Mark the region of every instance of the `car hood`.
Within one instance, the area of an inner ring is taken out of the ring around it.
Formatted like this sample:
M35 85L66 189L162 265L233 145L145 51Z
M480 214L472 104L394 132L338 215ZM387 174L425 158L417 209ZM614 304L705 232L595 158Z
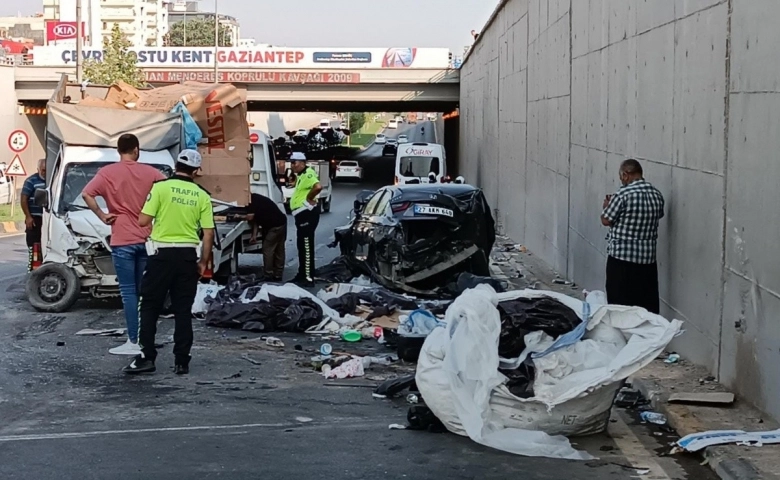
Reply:
M90 210L80 210L68 212L68 220L71 230L76 234L82 236L95 238L104 241L111 236L111 227L105 224Z

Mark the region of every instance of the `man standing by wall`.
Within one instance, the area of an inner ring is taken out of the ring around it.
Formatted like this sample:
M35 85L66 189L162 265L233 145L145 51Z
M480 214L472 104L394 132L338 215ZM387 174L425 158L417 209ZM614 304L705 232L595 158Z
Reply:
M187 149L179 153L175 175L169 179L155 183L139 216L138 223L143 227L153 226L148 246L150 254L141 287L139 344L142 352L123 370L129 374L151 373L156 371L155 362L157 354L155 340L158 319L162 311L166 297L169 293L175 321L174 342L173 352L175 357L174 373L181 375L189 373L190 353L193 342L192 307L196 295L198 280L207 268L211 259L215 229L210 194L193 181L193 175L200 167L203 159L197 151ZM199 230L203 231L200 260L196 249L200 243Z
M262 228L262 246L264 271L266 278L276 281L282 281L285 262L285 244L287 237L287 217L270 198L257 194L252 194L247 219L252 225L251 243L256 243L257 239L258 228Z
M299 263L299 272L293 281L303 286L312 286L315 267L314 235L319 222L320 210L318 205L317 196L322 189L316 172L311 167L307 167L305 154L295 151L291 156L292 168L297 177L294 192L290 200L290 207L295 220Z
M122 298L127 329L128 339L124 345L111 349L109 353L117 355L136 355L140 353L138 343L140 286L147 260L145 244L152 228L139 226L138 217L150 190L155 182L166 178L159 170L149 165L138 163L140 155L140 146L138 138L131 134L123 134L118 140L117 150L120 156L120 162L102 167L83 190L82 197L87 205L106 225L110 225L112 233L110 243L113 261ZM108 213L103 212L96 201L96 197L103 197L108 208Z
M653 313L659 314L659 295L656 256L659 220L664 217L664 198L660 191L644 180L642 167L637 160L629 159L621 163L619 175L622 185L616 194L607 196L604 201L601 219L602 224L610 228L607 240L606 290L609 303L622 305L642 307Z
M46 159L43 158L38 161L37 168L37 172L26 179L24 183L20 197L21 208L25 216L25 226L26 242L28 249L28 271L32 270L32 263L33 247L36 243L40 244L41 240L41 233L43 208L35 204L34 198L35 190L45 188L46 163Z

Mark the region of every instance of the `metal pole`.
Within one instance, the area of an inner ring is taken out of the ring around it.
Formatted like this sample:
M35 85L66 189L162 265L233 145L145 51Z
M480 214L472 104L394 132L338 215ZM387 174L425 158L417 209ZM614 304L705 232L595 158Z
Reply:
M187 45L187 26L186 28L187 16L186 18L187 13L185 9L184 15L184 19L183 21L184 25L183 27L184 31L183 36L184 36L183 41L183 45L181 46L186 47Z
M76 80L78 84L81 84L83 79L82 44L83 31L82 24L82 0L76 0L76 41Z
M218 52L219 48L219 27L218 4L218 0L214 0L214 10L215 22L214 26L215 30L214 35L215 43L214 66L214 71L215 83L219 83L219 69L217 57Z

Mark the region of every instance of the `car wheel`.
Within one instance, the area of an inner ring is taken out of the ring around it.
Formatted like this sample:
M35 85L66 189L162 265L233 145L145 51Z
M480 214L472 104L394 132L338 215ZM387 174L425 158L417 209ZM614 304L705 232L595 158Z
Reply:
M56 263L48 263L35 270L31 273L26 286L26 293L31 305L38 311L52 313L60 313L69 310L79 298L81 291L80 282L75 270L65 265Z

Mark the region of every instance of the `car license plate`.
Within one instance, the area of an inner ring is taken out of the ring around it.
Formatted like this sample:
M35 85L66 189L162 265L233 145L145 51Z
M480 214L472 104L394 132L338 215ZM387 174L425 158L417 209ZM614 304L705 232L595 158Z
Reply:
M414 205L414 215L434 215L452 217L454 216L454 212L452 210L439 207L424 206L420 205Z

